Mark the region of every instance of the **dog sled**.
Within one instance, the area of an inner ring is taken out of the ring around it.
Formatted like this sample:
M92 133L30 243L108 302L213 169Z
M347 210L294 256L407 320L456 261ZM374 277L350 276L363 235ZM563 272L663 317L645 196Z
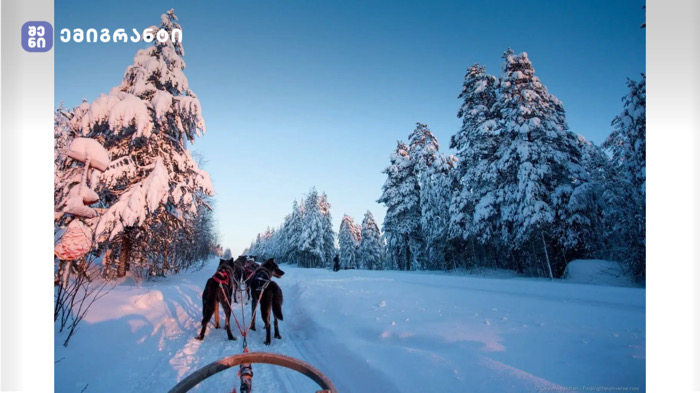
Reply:
M330 379L313 366L301 360L280 354L267 352L248 352L221 359L211 363L197 370L181 381L170 390L169 393L185 393L207 378L220 372L239 365L239 376L241 380L240 393L251 393L252 389L252 364L256 363L269 364L283 367L291 369L305 375L317 383L321 390L316 391L316 393L337 393L337 390Z
M260 303L264 292L272 282L272 277L280 277L285 273L278 268L273 259L268 260L263 266L264 267L270 262L273 267L272 271L278 270L279 274L268 273L262 281L257 299L253 297L253 304L250 323L246 325L243 303L243 294L247 289L247 283L259 272L259 268L248 275L241 274L239 279L235 279L234 269L230 274L219 270L228 263L233 264L233 259L228 260L220 260L220 267L212 278L207 282L207 286L211 285L216 286L221 290L222 299L227 307L226 324L227 332L231 340L229 312L233 317L243 339L243 353L218 360L197 370L174 386L169 393L185 393L209 377L232 367L239 366L238 376L240 380L240 393L252 393L253 364L258 363L276 365L294 370L308 377L318 384L321 389L315 393L337 393L337 390L331 381L326 376L313 366L301 360L284 355L267 352L249 352L247 341L249 331L254 325L256 310L255 304ZM241 324L233 311L233 307L223 285L229 285L234 278L236 282L235 289L235 297L240 295L241 303ZM206 314L203 319L201 332L197 339L203 339L211 314ZM269 322L263 314L266 324L266 346L270 341L270 329ZM281 338L277 329L277 317L275 314L275 338ZM217 322L218 328L218 310L216 310ZM232 392L237 393L235 387Z

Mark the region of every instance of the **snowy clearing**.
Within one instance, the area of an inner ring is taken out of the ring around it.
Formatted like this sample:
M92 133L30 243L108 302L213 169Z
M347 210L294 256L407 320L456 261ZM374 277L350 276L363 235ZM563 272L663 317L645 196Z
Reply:
M284 321L279 322L282 340L274 340L270 347L263 346L264 330L262 322L249 339L250 351L272 351L299 358L317 367L332 380L340 392L515 392L574 388L578 390L628 387L630 391L645 391L645 289L602 286L513 277L486 278L435 272L414 272L304 269L282 264L285 276L277 281L284 291ZM243 343L232 319L233 330L239 341L227 341L224 329L209 329L203 342L195 340L201 321L201 294L207 279L213 274L217 261L212 260L201 272L191 272L135 287L126 282L95 303L67 348L62 347L63 335L55 334L55 392L93 392L167 391L188 374L218 359L241 353ZM253 392L314 392L318 387L303 375L283 368L262 364L254 365ZM235 367L209 378L192 391L205 392L229 392L238 385Z

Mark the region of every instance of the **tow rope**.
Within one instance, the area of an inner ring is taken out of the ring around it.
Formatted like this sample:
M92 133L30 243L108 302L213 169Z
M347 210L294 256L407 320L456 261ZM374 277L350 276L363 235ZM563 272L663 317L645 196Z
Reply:
M247 336L257 311L257 306L253 311L251 315L251 320L244 331L233 310L233 308L229 299L226 295L222 282L217 280L219 286L230 309L237 327L243 338L243 354L249 353L247 341ZM240 389L240 393L250 393L252 390L252 383L253 371L251 363L244 363L240 365L238 373L241 382ZM264 292L272 279L265 278L263 273L259 271L260 277L259 281L264 281L263 285L258 287L260 293L257 300L257 304L260 304L261 299ZM259 270L255 270L245 280L241 280L236 287L236 292L240 294L241 299L243 295L242 285L254 275ZM245 319L244 305L241 300L241 312L243 326L246 326ZM235 387L232 393L236 393ZM229 276L224 273L227 279Z

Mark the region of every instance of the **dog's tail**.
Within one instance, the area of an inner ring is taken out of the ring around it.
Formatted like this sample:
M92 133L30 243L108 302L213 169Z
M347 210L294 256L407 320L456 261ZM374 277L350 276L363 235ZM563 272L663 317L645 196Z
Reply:
M275 284L274 291L273 303L272 307L273 313L275 318L279 320L283 320L282 306L283 302L283 294L281 289L273 281L269 284Z

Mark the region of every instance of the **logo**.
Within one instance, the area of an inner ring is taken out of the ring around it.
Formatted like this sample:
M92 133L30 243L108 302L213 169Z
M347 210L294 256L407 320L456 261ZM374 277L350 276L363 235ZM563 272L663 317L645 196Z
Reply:
M25 51L30 52L47 52L53 47L53 29L50 23L43 21L28 21L22 26L21 33L22 46Z
M129 41L134 43L143 41L151 43L154 39L161 43L170 41L174 43L182 41L182 29L172 29L170 32L163 29L156 30L155 26L152 27L145 29L141 32L135 28L131 28L132 34L129 38L125 28L120 28L110 32L110 29L105 28L99 29L91 28L86 31L80 28L71 29L65 28L61 29L59 35L60 41L66 43L71 42L80 43L85 42L90 43L103 42L101 43L118 42L128 43Z

